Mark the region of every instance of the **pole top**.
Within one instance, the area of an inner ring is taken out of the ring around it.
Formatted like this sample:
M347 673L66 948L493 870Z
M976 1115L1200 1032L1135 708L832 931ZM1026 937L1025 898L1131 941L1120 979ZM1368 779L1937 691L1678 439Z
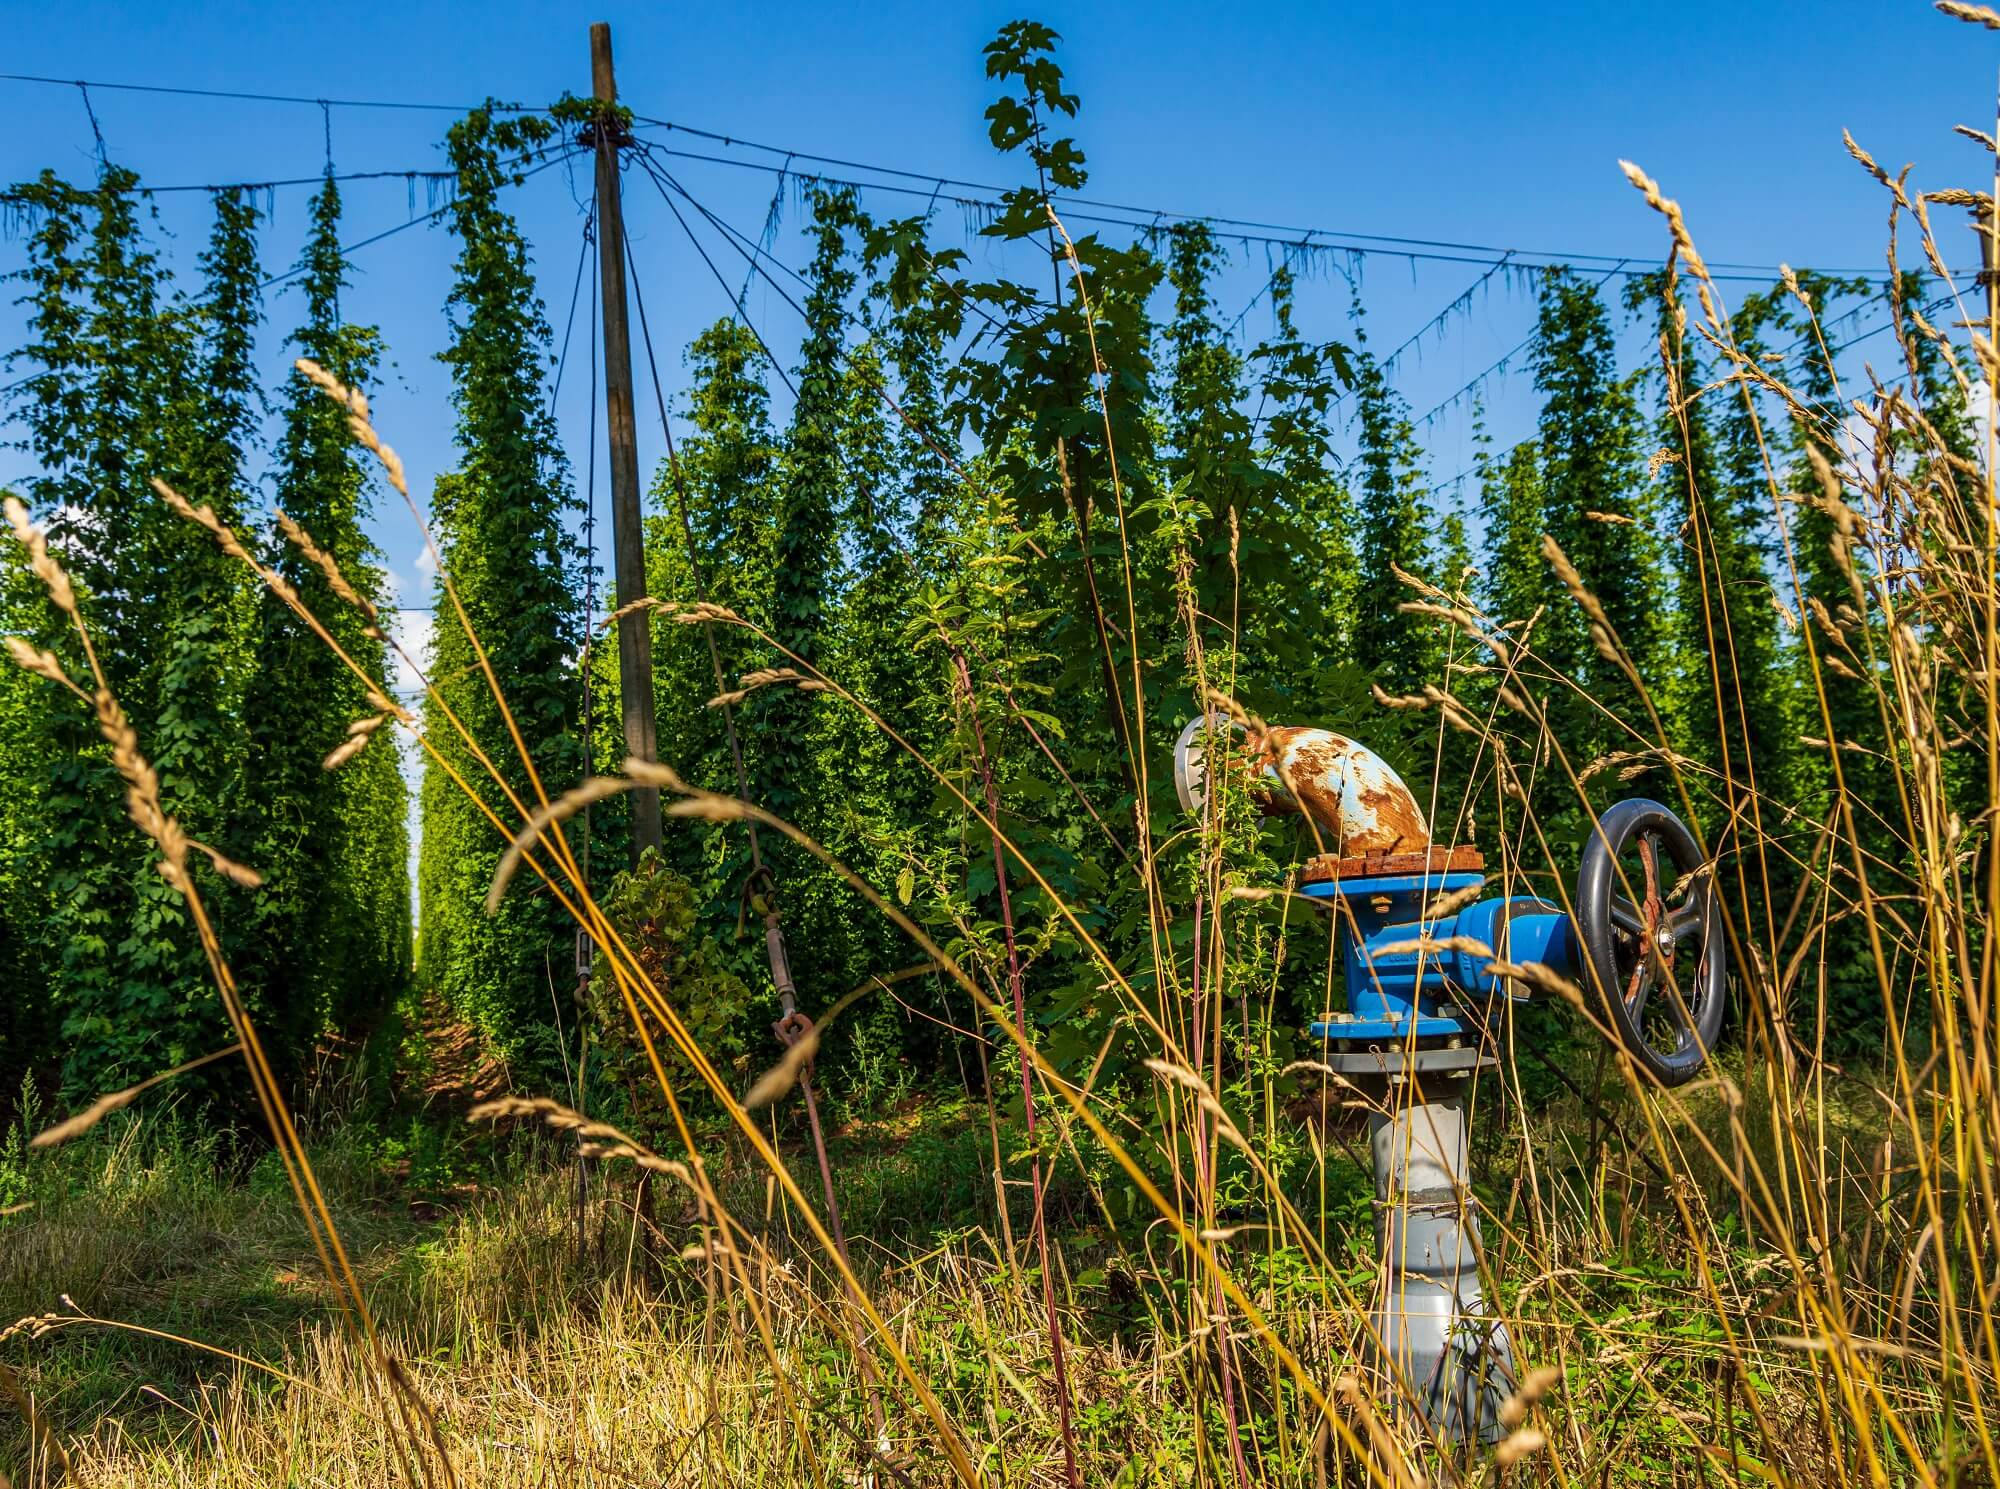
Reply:
M590 34L594 97L601 102L615 102L617 94L613 64L610 23L600 21L591 23Z

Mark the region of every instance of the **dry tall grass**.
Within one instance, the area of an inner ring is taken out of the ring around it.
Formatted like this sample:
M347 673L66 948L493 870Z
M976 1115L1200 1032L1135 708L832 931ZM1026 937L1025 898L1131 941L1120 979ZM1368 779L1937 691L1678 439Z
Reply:
M707 1057L590 895L559 824L581 797L551 799L539 779L491 818L497 841L596 941L675 1121L680 1147L662 1155L549 1104L495 1113L578 1131L601 1158L652 1172L682 1215L643 1239L669 1277L660 1289L576 1280L566 1265L567 1180L531 1177L460 1216L412 1274L354 1264L298 1129L263 1073L259 1089L337 1321L306 1328L279 1358L221 1360L176 1433L126 1433L118 1411L81 1423L36 1394L37 1354L52 1338L118 1323L54 1301L135 1262L114 1213L67 1207L8 1225L5 1295L49 1298L4 1343L39 1456L20 1480L124 1484L826 1484L1640 1482L1880 1485L1998 1483L2000 1104L1994 1049L2000 830L1955 815L1942 761L1953 750L1983 754L1990 803L2000 804L2000 586L1995 585L2000 301L1990 193L1920 194L1852 147L1958 298L1944 328L1899 305L1899 343L1934 345L1967 396L1986 389L1985 461L1966 464L1945 449L1901 370L1841 390L1875 457L1823 472L1818 494L1853 578L1853 622L1834 616L1799 633L1815 668L1847 669L1827 644L1866 652L1884 732L1828 750L1836 780L1852 750L1873 749L1894 774L1903 862L1870 857L1844 789L1820 844L1819 903L1774 947L1735 959L1742 1044L1693 1086L1662 1092L1620 1056L1611 1098L1526 1104L1513 1049L1479 1098L1494 1138L1479 1157L1503 1198L1486 1211L1489 1288L1529 1368L1498 1453L1458 1453L1424 1442L1371 1358L1365 1320L1372 1275L1325 1207L1307 1214L1281 1188L1214 1087L1229 934L1210 936L1192 977L1157 934L1154 966L1118 966L1068 906L1059 910L1143 1031L1168 1129L1195 1135L1185 1150L1139 1151L1018 1030L1006 965L961 967L891 900L847 877L1015 1046L1061 1153L1102 1155L1088 1199L1129 1187L1150 1223L1062 1248L1038 1276L1030 1240L962 1237L923 1257L847 1261L761 1122ZM1464 657L1427 706L1475 739L1504 821L1523 745L1600 807L1604 782L1545 731L1553 677L1518 636L1449 595L1414 597L1464 634ZM1798 970L1836 916L1866 924L1896 1055L1879 1080L1833 1072L1787 1033ZM1732 341L1724 304L1682 212L1643 171L1626 168L1670 232L1684 335L1702 340L1729 376L1678 398L1763 395L1801 420L1816 410ZM119 757L137 817L199 918L182 837L160 809L136 736L99 678L83 687ZM757 821L847 874L789 824L635 762L624 780L662 787L670 816ZM1264 1185L1265 1224L1233 1230L1217 1206L1213 1154L1241 1152ZM1633 738L1684 799L1758 800L1675 755L1655 720ZM1988 275L1954 273L1931 213L1970 208L1985 235ZM996 807L911 753L1000 844L1006 873L1050 887L995 823ZM1207 914L1222 927L1240 882L1220 831L1204 833ZM667 1048L729 1119L727 1132L700 1132L684 1115ZM1797 851L1772 802L1761 819L1733 824L1734 853ZM1519 816L1510 822L1512 871L1572 872ZM1504 725L1463 708L1451 690L1476 670L1503 683ZM308 369L349 411L356 435L404 485L363 400ZM9 513L56 599L84 626L59 570L20 514ZM864 707L833 678L790 658L830 706ZM715 607L664 608L667 621L746 624ZM1134 984L1190 988L1165 1015ZM166 495L253 565L212 514ZM385 702L358 742L388 719L422 737L412 716ZM1732 905L1739 950L1764 935ZM204 925L204 943L226 998L230 975ZM1157 929L1178 911L1148 882ZM256 1032L231 1004L254 1071ZM483 741L462 741L502 790ZM1346 1165L1336 1129L1320 1163ZM1787 514L1773 453L1773 512Z

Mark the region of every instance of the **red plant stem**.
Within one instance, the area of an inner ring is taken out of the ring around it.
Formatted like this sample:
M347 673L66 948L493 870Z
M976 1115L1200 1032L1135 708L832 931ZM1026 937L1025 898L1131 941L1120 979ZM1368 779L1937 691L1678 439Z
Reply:
M1225 1300L1219 1274L1213 1278L1212 1312L1217 1324L1217 1354L1220 1370L1224 1412L1233 1464L1240 1489L1248 1489L1249 1477L1238 1425ZM1198 1075L1201 1060L1203 1016L1201 982L1205 897L1197 893L1194 904L1194 931L1190 994L1194 1015L1194 1036L1190 1046ZM1213 1187L1208 1139L1208 1118L1202 1116L1195 1123L1198 1182L1212 1201ZM1217 1019L1221 1019L1222 1005L1218 996ZM1206 1221L1214 1223L1212 1208ZM1220 1066L1216 1070L1219 1085Z
M1057 1394L1058 1415L1062 1433L1066 1479L1071 1489L1081 1489L1073 1427L1064 1346L1056 1307L1046 1234L1044 1196L1039 1154L1032 1151L1035 1127L1034 1066L1023 1058L1021 1072L1026 1128L1030 1141L1034 1231ZM988 819L995 826L990 835L1008 964L1008 980L1018 1032L1025 1043L1028 1038L1023 982L1019 960L1008 883L998 832L998 798L972 687L972 679L964 654L954 645L953 657L967 702Z

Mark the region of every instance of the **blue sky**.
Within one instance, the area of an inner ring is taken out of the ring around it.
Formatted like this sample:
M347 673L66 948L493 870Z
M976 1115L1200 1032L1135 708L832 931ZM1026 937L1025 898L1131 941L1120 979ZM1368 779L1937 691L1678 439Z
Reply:
M1045 4L1028 11L1058 28L1095 196L1189 213L1538 251L1657 258L1662 228L1617 171L1620 156L1640 161L1684 206L1710 260L1857 269L1881 265L1886 200L1841 149L1843 125L1891 168L1916 159L1923 186L1974 181L1987 159L1949 131L1960 120L1990 125L2000 41L1915 3L1631 6L1200 6L1175 2L1136 6ZM642 114L779 146L981 181L1013 181L984 138L981 46L1020 5L726 6L158 5L73 3L8 9L7 71L116 82L460 105L487 96L537 104L588 85L587 22L612 21L624 99ZM447 114L229 101L96 90L89 95L111 154L157 186L313 175L323 164L327 128L340 170L436 168ZM453 245L443 228L419 226L357 252L349 314L381 326L396 365L375 403L387 437L406 455L419 496L451 461L446 377L438 362ZM1532 320L1530 292L1496 274L1467 308L1398 361L1395 381L1418 413L1433 407L1522 340ZM631 229L668 378L679 382L681 345L728 302L648 186L631 185ZM94 146L77 89L1 81L0 176L91 171ZM1479 266L1376 256L1366 261L1360 285L1376 349L1397 346L1482 275ZM515 195L559 335L569 300L590 174L549 171ZM753 235L764 225L774 179L758 170L680 161L681 178L711 209ZM348 188L348 241L393 227L429 206L422 191L391 180ZM1438 480L1463 472L1471 453L1469 398L1421 430ZM385 509L377 529L405 599L425 604L429 585L408 520ZM1503 444L1525 433L1534 415L1523 368L1484 386L1489 421ZM1308 335L1349 335L1347 285L1328 273L1305 287L1299 313ZM271 272L290 265L304 228L305 190L279 191L264 250ZM205 230L200 196L163 198L161 229L171 257L190 259ZM585 382L573 366L558 408L579 480L585 471ZM748 313L788 357L799 327L780 300L753 290ZM1246 304L1270 272L1263 247L1240 251L1219 298ZM275 385L296 299L276 294L264 356ZM774 251L799 263L798 212L788 204ZM28 473L25 454L0 452L0 481ZM18 341L19 312L0 309L0 341ZM642 459L660 449L654 420L641 418ZM725 272L740 282L742 263L711 241ZM879 196L883 213L911 211L910 197ZM0 268L19 265L19 244L0 241ZM1270 323L1253 310L1244 326L1253 341ZM654 135L710 154L716 145ZM1627 333L1635 362L1647 338Z

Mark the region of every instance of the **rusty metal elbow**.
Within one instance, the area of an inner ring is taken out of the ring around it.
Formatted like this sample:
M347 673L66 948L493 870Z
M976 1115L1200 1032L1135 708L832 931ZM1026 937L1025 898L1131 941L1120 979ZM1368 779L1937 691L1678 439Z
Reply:
M1302 813L1319 829L1323 852L1342 857L1367 857L1424 851L1431 845L1425 815L1407 785L1384 760L1357 742L1325 729L1285 726L1266 726L1243 732L1243 758L1250 792L1268 814ZM1199 718L1187 724L1176 747L1176 780L1184 807L1199 812L1203 799L1203 732L1216 724Z
M1301 811L1325 836L1325 851L1339 856L1358 857L1423 851L1431 845L1426 818L1412 791L1386 761L1359 743L1325 729L1271 726L1247 739L1253 770L1269 787L1263 794L1270 812Z

